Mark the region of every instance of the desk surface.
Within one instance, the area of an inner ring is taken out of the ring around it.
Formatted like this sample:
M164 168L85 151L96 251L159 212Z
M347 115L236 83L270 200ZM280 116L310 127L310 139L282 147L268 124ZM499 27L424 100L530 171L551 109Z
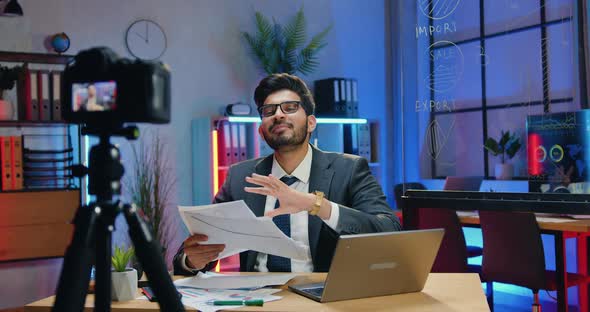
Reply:
M415 293L368 298L327 303L321 304L291 292L286 289L276 294L284 298L277 301L267 303L262 307L246 307L232 311L329 311L390 311L395 307L395 311L489 311L479 278L477 274L431 273L423 291ZM143 300L134 300L125 302L112 302L111 312L126 312L155 311L159 309L158 304ZM25 307L25 312L45 312L50 310L55 297L50 297L30 304ZM321 281L325 279L326 274L316 273L299 275L288 284L295 284ZM94 296L88 294L85 311L92 311ZM187 311L195 311L193 308Z
M537 221L541 230L552 231L575 232L582 232L580 233L590 232L590 219L576 219L568 217L553 216L546 214L537 214ZM474 211L458 211L457 213L462 224L467 225L479 225L480 223L478 213Z

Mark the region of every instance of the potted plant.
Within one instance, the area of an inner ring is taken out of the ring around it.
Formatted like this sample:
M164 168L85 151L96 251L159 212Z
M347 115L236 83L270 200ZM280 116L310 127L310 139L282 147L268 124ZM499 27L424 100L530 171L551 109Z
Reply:
M251 34L244 31L242 34L248 43L254 55L260 63L263 69L266 74L280 73L287 73L292 74L299 72L306 75L312 73L318 65L317 53L327 44L324 40L331 28L331 25L317 34L306 44L306 22L302 7L287 25L283 26L279 24L273 19L272 23L264 16L259 12L255 12L256 24L256 34Z
M484 144L485 149L495 156L501 155L501 162L495 166L495 175L496 179L503 180L511 179L514 174L514 168L512 164L506 162L506 157L511 160L522 146L520 139L515 133L501 131L499 142L492 138L487 138Z
M111 258L112 265L111 286L111 291L112 299L116 301L123 301L136 299L138 280L136 270L132 268L128 268L128 265L131 259L134 255L134 249L130 247L126 249L118 247L116 247Z
M16 98L9 99L8 92L14 88L17 81L22 70L22 66L9 67L0 65L0 120L7 120L12 118L16 105L14 102Z
M174 169L171 164L165 139L157 132L146 131L140 140L131 145L133 152L133 159L132 161L133 169L130 176L126 178L125 185L132 201L143 211L147 222L150 226L153 234L158 240L163 249L162 253L165 261L168 265L167 252L168 248L174 237L173 231L175 227L173 223L175 221L173 212L172 195L176 182L174 174ZM135 267L139 263L134 263Z

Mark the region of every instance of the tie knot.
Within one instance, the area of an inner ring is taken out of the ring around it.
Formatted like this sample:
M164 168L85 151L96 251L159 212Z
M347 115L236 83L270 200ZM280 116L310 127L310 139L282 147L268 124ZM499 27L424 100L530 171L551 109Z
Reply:
M293 176L282 176L284 177L280 178L281 181L289 186L298 181L298 178Z

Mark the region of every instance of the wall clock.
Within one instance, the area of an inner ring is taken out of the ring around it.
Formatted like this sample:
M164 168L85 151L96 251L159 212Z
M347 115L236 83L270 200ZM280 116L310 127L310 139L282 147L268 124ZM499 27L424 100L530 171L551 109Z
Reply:
M125 37L126 44L129 51L134 57L145 60L154 60L160 58L164 53L167 47L167 39L164 31L162 27L154 21L146 19L141 19L132 23L127 30Z

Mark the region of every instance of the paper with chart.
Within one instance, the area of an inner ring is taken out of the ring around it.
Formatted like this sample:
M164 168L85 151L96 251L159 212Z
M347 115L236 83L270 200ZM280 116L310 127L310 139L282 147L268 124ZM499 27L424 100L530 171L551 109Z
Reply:
M198 233L208 235L208 244L226 244L225 250L217 258L223 258L246 250L250 250L301 260L309 260L309 254L308 247L296 242L277 228L271 218L265 217L256 217L243 200L230 202L192 207L179 206L179 212L190 233Z

